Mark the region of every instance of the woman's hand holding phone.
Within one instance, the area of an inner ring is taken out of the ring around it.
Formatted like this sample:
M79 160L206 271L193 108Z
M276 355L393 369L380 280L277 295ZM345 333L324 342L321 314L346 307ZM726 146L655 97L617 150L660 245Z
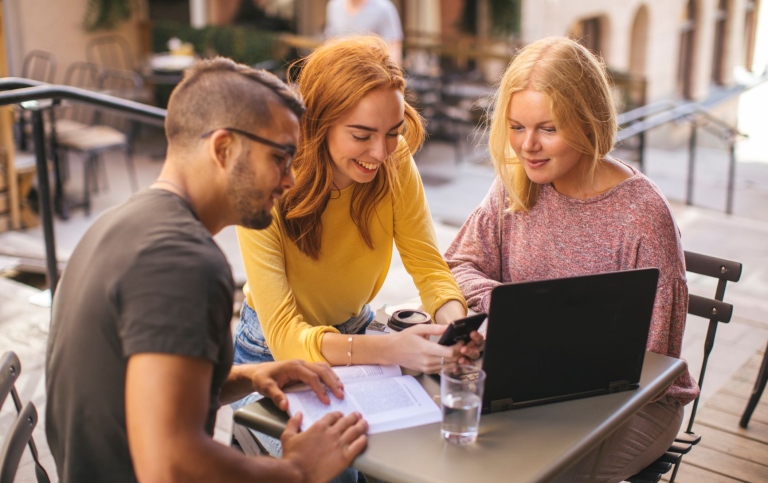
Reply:
M476 359L480 357L484 341L483 336L477 331L486 319L488 314L480 313L461 319L456 320L450 324L437 343L444 345L453 345L463 341L463 346L460 350L462 356L459 360L459 363L471 363Z

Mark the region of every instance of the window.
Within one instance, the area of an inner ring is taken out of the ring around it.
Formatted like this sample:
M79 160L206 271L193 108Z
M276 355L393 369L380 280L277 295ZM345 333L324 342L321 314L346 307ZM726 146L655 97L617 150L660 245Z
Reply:
M587 48L596 54L600 55L602 50L601 47L601 20L598 16L580 21L578 25L577 30L574 34L578 41Z

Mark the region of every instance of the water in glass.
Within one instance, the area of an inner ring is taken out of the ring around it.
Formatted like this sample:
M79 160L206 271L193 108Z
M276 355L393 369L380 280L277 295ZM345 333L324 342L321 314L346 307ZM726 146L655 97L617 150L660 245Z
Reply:
M452 443L459 444L466 444L473 443L477 438L479 422L479 415L481 403L481 399L478 395L471 392L456 392L458 393L447 394L441 398L443 417L441 432L444 439Z

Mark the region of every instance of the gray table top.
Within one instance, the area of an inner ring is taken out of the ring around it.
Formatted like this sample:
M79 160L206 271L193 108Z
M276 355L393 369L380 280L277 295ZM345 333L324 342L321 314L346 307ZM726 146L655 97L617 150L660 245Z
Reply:
M491 414L482 415L477 443L458 447L443 441L438 423L371 435L367 449L353 462L353 466L366 474L391 482L439 483L477 481L505 481L534 482L549 481L595 447L682 374L687 366L683 361L648 352L645 357L639 388L635 390ZM235 421L248 427L279 437L288 417L267 400L240 408L235 414ZM430 394L439 394L439 384L430 377L420 376L419 380Z

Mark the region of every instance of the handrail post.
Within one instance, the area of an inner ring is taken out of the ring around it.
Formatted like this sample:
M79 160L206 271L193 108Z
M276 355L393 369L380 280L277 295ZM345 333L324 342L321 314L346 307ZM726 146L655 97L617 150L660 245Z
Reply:
M58 266L53 225L52 203L48 172L48 165L45 150L45 140L43 118L43 112L39 107L32 111L33 134L36 160L39 199L38 203L42 221L44 236L49 287L52 299L58 282Z
M729 136L729 167L727 185L726 214L733 214L733 200L734 194L735 172L736 165L735 142L734 135Z
M638 165L640 172L645 173L644 167L645 153L645 131L641 131L638 136Z
M56 120L55 111L60 104L58 100L54 100L49 112L50 122L50 131L49 136L51 156L54 172L54 210L61 218L65 220L69 218L68 210L64 205L63 189L63 184L60 161L58 157L59 153L56 129Z
M691 120L691 131L689 139L688 164L687 182L686 203L688 205L693 205L693 199L694 171L697 128L695 120Z

